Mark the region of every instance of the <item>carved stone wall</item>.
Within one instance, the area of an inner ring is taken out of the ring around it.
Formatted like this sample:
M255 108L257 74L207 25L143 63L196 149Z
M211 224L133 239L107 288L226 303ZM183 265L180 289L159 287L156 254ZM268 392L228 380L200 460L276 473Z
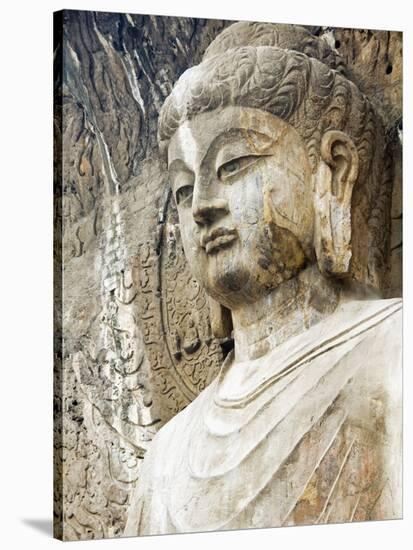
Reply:
M154 434L168 420L189 403L211 382L232 342L212 338L206 295L190 274L184 258L175 211L168 191L166 173L156 146L157 117L162 104L183 71L201 60L203 53L219 32L233 22L212 20L71 11L63 11L55 16L55 451L55 535L67 540L122 536L129 496L139 477L140 464ZM402 66L400 33L309 27L310 31L323 37L343 58L353 80L380 108L397 162L394 177L392 220L392 265L387 294L394 297L401 294L401 118Z

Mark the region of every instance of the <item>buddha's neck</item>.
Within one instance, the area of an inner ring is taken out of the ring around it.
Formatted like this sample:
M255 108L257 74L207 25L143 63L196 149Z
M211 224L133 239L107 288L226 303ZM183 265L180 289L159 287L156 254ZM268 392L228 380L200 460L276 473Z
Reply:
M345 295L338 284L323 277L315 265L307 268L296 277L283 283L269 294L264 296L254 303L243 304L238 308L232 310L235 347L235 362L248 361L264 355L290 338L298 334L331 315Z

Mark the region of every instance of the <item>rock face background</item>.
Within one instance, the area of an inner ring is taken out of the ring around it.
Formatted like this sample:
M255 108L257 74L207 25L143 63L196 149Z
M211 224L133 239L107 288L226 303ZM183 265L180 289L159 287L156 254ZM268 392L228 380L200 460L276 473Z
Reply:
M206 296L189 273L181 247L176 214L168 192L166 170L159 157L156 142L157 119L160 108L179 76L189 67L199 63L207 46L231 21L73 11L55 13L55 106L54 110L55 160L55 404L54 470L55 474L54 522L55 536L68 540L122 536L130 492L139 479L140 463L155 432L187 404L213 379L232 341L219 341L212 337ZM389 279L385 295L401 296L402 213L401 172L402 35L394 32L308 27L311 32L321 36L342 55L352 80L376 103L384 121L394 157L393 196Z

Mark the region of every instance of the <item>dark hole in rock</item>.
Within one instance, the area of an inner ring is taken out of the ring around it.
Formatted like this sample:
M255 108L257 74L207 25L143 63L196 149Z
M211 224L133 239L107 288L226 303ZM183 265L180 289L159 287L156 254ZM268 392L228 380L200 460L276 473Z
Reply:
M340 48L341 44L340 40L336 40L335 43L335 47L336 49Z
M393 69L392 64L389 63L386 69L386 73L387 75L391 74Z

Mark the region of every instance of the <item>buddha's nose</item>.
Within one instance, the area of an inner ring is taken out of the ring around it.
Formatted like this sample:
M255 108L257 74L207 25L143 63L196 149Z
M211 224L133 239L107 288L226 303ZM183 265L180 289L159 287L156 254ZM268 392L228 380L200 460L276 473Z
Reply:
M227 200L219 198L213 198L207 199L194 197L192 208L192 214L196 223L201 226L210 225L224 216L229 212L228 204Z

